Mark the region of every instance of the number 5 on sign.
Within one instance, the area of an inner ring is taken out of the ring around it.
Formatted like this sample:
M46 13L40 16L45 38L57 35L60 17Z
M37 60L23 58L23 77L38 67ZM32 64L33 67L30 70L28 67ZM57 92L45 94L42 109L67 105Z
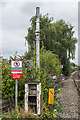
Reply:
M49 88L49 93L48 104L54 104L54 89L53 88Z

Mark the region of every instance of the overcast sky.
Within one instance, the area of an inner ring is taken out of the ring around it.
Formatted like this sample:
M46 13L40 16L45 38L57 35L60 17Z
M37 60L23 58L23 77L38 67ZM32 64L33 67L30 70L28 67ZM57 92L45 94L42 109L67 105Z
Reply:
M74 36L78 38L78 0L64 0L64 2L59 0L56 1L56 2L53 0L55 2L51 2L51 0L50 0L46 2L42 2L42 0L37 1L39 2L36 2L36 0L33 2L30 0L31 2L26 1L28 0L23 0L23 2L19 1L21 0L12 1L7 0L7 2L3 1L4 2L0 2L0 35L0 51L2 48L2 54L4 57L5 58L9 58L9 56L13 56L15 53L17 51L19 55L25 54L23 53L29 49L27 48L29 47L25 46L25 36L27 35L27 31L30 26L30 20L32 16L35 16L36 12L36 7L40 7L40 12L43 16L44 15L48 13L49 13L49 16L54 18L54 22L55 21L62 19L66 21L67 22L71 23L74 27L75 32ZM79 62L77 60L77 55L78 53L76 48L76 59L74 61L75 63ZM1 43L2 41L2 45Z

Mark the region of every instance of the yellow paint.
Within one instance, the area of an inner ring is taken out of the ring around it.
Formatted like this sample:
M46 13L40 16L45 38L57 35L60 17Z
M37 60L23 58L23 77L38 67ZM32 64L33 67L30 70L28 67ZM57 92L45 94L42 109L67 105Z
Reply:
M49 88L49 93L48 104L54 104L54 88Z

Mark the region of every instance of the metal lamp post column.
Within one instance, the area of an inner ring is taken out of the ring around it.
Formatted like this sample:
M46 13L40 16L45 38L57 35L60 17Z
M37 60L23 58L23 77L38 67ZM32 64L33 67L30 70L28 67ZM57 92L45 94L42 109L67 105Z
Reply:
M39 7L36 7L36 33L35 31L36 39L36 66L37 72L39 69L39 79L40 77L40 25L39 27L40 19L39 21L40 12L39 14L40 10ZM37 113L39 116L40 112L40 100L38 100L39 97L40 99L40 96L39 91L37 91ZM39 88L39 84L37 87L37 89Z
M40 29L39 22L40 24L39 15L40 17L39 9L40 11L39 7L36 7L36 33L35 31L36 39L36 68L39 69L40 69Z

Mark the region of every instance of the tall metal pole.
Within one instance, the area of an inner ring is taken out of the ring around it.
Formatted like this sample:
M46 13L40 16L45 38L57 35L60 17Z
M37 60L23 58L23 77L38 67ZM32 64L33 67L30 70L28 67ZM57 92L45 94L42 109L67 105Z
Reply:
M40 14L40 10L39 7L36 7L36 33L35 31L36 37L36 68L39 69L40 69L40 28L39 24L40 22L39 18Z
M17 105L17 100L18 96L17 98L18 94L18 80L16 78L15 83L15 108L17 108L18 103Z

